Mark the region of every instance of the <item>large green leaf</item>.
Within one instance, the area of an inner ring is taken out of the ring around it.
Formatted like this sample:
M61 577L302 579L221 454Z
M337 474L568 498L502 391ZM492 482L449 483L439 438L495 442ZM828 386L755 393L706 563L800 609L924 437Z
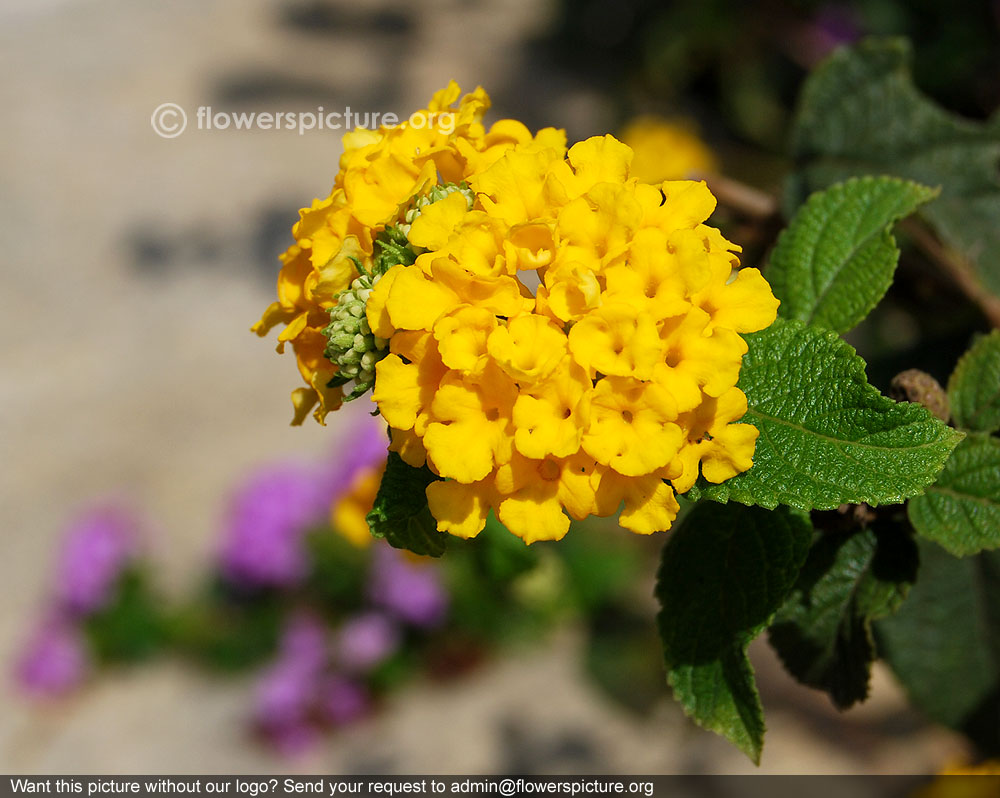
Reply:
M967 731L986 750L996 750L1000 744L1000 630L1000 552L985 552L975 557L956 559L931 542L920 541L920 568L918 581L897 613L876 625L879 648L915 704L934 720Z
M769 640L791 674L802 683L827 691L838 708L846 708L867 697L871 665L876 655L871 622L894 612L915 580L918 562L917 549L911 537L894 528L881 530L870 529L821 534L814 543L792 594L777 614L769 630Z
M439 557L444 553L449 536L437 530L435 521L429 509L425 491L427 486L438 478L426 467L415 468L407 464L394 452L390 452L387 463L373 507L366 518L373 536L383 538L394 547L409 550L417 554Z
M808 550L812 532L807 516L785 508L770 512L757 508L701 503L686 515L664 548L655 591L660 604L658 623L670 683L685 712L702 727L719 733L741 748L752 760L759 763L764 731L763 714L745 648L766 626L791 589Z
M949 381L948 391L952 414L956 424L965 429L987 432L1000 431L1000 330L995 330L988 335L979 338L960 360Z
M914 498L908 505L909 519L918 532L958 556L974 554L982 550L1000 547L1000 440L981 433L971 433L954 451L936 482L928 487L924 495Z
M919 405L893 402L867 383L863 361L847 343L831 332L779 318L770 328L745 337L750 348L743 361L739 385L748 397L749 410L742 420L760 429L752 469L722 483L704 488L704 495L721 502L730 500L772 508L782 503L801 509L833 509L844 503L895 504L920 493L936 478L949 454L962 437Z
M983 125L949 114L921 93L912 83L910 71L910 47L904 39L870 39L848 49L839 50L811 74L803 90L793 130L792 155L800 169L790 178L787 195L790 208L803 201L810 193L853 176L887 174L942 188L941 196L921 212L947 242L978 262L979 275L986 288L1000 294L1000 181L996 165L1000 154L1000 116Z
M860 322L884 296L892 282L899 255L891 230L892 224L935 196L936 190L911 182L889 177L865 177L849 180L812 195L780 236L770 259L767 276L776 297L781 300L780 313L785 318L796 319L845 333Z

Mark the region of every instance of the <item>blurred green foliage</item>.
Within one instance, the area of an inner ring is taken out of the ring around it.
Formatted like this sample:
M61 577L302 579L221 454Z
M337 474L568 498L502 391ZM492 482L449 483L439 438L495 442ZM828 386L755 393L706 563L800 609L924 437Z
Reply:
M778 152L784 149L790 115L805 74L836 47L870 35L903 35L913 42L917 55L915 81L943 106L972 117L986 117L1000 100L1000 32L995 4L982 0L942 3L931 0L857 0L853 2L752 0L741 3L712 0L561 0L549 45L560 61L586 73L596 83L621 98L622 113L682 107L698 111L714 126L721 124L729 134Z

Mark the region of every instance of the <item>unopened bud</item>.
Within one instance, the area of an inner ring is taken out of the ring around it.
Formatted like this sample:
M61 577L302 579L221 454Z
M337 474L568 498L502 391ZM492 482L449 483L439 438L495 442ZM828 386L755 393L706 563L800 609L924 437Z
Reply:
M898 401L907 401L920 404L927 408L931 413L946 423L950 417L950 404L947 394L937 380L927 373L917 369L910 369L900 373L893 378L890 388L890 396Z

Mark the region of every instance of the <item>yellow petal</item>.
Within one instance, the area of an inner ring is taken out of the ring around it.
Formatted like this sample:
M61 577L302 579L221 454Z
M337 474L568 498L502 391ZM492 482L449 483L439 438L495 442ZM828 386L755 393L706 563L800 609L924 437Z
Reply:
M779 301L774 297L769 285L760 272L754 268L747 268L740 271L732 282L712 285L693 297L693 301L710 314L714 325L728 328L739 333L748 333L764 329L776 320Z
M564 461L557 496L567 512L574 518L581 520L592 514L597 514L596 491L599 481L599 476L596 472L596 462L582 451Z
M390 287L386 304L386 309L392 324L398 329L431 331L435 323L440 316L460 303L458 296L440 281L429 279L417 266L406 266L401 269Z
M353 259L361 260L365 256L356 236L348 236L336 254L316 272L317 280L312 292L313 299L317 302L332 303L336 295L350 287L351 283L359 274Z
M623 528L639 534L650 534L670 528L679 511L679 505L671 487L657 477L654 476L631 481L625 495L625 506L619 518L619 522Z
M591 383L583 369L569 358L565 358L559 369L545 382L531 388L531 393L522 391L514 405L512 418L516 428L515 443L517 450L527 457L541 459L548 455L564 457L574 454L579 449L583 432L589 421L589 398Z
M549 459L539 461L516 457L502 470L507 476L498 471L497 486L501 493L507 495L499 504L497 515L500 521L513 533L529 544L538 540L557 540L563 537L569 529L569 519L563 511L558 496L562 466L557 461Z
M406 267L401 264L393 267L377 280L366 304L366 316L372 331L376 336L387 339L391 338L396 329L390 319L386 304L389 295L395 280Z
M664 360L664 347L652 317L623 302L613 302L589 313L572 328L569 334L569 346L576 361L592 372L618 376L633 376L639 379L650 379L657 364Z
M446 313L435 322L433 334L438 343L443 362L450 368L474 373L482 371L487 361L487 341L493 331L497 329L497 319L493 314L484 308L467 305L460 305L455 309Z
M331 508L331 523L334 529L357 548L367 548L373 540L366 518L373 506L385 467L384 464L376 468L367 469L356 477L349 489Z
M251 331L256 333L258 336L263 337L276 325L289 323L294 316L297 315L297 310L285 308L278 302L272 302L263 313L261 319L251 327Z
M431 514L436 520L438 530L466 539L474 537L484 528L490 506L490 497L491 491L488 480L470 484L441 480L430 483L425 489Z
M396 354L389 354L376 364L376 379L372 397L389 426L398 430L409 430L413 428L423 403L423 388L419 365L413 363L407 364Z
M304 422L305 418L313 407L317 405L319 398L317 392L310 388L299 388L292 391L291 398L294 409L294 414L292 424L294 426L300 426Z
M750 469L753 463L753 456L759 432L757 428L749 424L729 424L709 441L702 443L702 473L706 480L715 483L720 483Z
M534 314L525 314L511 319L506 327L499 326L490 334L487 344L489 353L503 370L514 379L524 384L538 382L549 376L562 361L566 353L567 344L566 335L550 319Z
M592 137L573 145L568 151L568 159L574 170L577 180L574 189L582 195L596 184L604 182L623 183L628 175L633 156L632 149L610 135Z
M684 435L680 427L675 423L676 413L672 398L660 387L653 383L637 383L626 378L606 377L597 384L592 396L590 408L590 424L582 440L583 449L598 462L610 466L625 476L638 476L650 473L668 464L677 454L684 440Z
M420 438L411 430L402 430L395 427L392 432L392 437L388 450L398 453L403 461L414 468L420 468L426 464L426 452Z
M637 186L636 193L645 210L643 221L644 226L657 226L667 231L684 228L693 229L708 218L716 207L716 200L704 181L666 181L657 186Z
M462 192L454 192L446 197L425 207L413 223L407 236L411 244L433 250L441 249L447 244L455 228L459 226L468 211L468 201Z
M431 420L422 439L430 461L441 475L467 484L484 478L497 466L509 461L512 446L513 432L510 416L518 391L513 382L496 367L486 369L478 383L468 383L454 371L443 379L431 405Z

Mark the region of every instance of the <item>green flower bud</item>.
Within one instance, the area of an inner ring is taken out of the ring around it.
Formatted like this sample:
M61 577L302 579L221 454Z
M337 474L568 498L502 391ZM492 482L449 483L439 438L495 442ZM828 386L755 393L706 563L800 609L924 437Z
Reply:
M367 299L381 275L363 274L352 282L351 287L340 293L334 306L330 310L331 322L323 332L329 342L323 354L338 367L338 373L334 379L336 384L355 383L353 391L347 396L346 400L357 398L371 388L374 383L376 363L388 353L388 341L373 335L365 315Z
M402 222L385 228L375 238L375 252L369 269L358 260L354 260L360 274L347 289L336 296L336 303L330 310L330 323L323 332L328 342L323 354L339 368L330 385L343 385L353 380L354 388L344 400L349 401L362 395L374 385L376 364L388 353L388 340L374 335L366 318L366 305L376 282L392 267L400 264L409 265L414 263L420 250L409 243L407 236L412 223L426 207L457 192L464 196L469 210L473 207L475 195L465 182L458 184L450 183L433 187L424 195L414 198L402 216Z

